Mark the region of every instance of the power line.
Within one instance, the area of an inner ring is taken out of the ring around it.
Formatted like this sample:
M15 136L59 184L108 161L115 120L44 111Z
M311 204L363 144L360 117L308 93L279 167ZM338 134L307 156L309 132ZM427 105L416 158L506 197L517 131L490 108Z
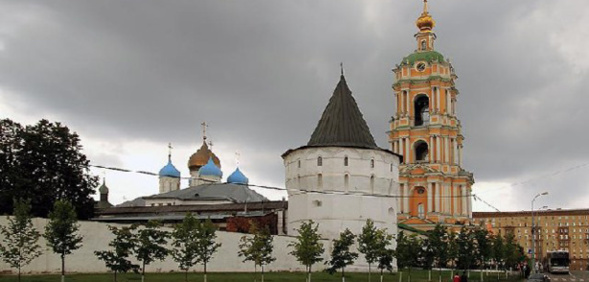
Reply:
M400 199L409 198L407 199L416 198L419 196L384 195L382 194L369 193L360 191L345 192L343 191L327 190L321 191L317 190L301 189L289 189L281 187L269 186L265 185L249 184L232 183L234 184L276 191L291 192L312 193L316 194L337 195L362 196L379 197ZM159 174L151 172L138 170L132 170L123 168L111 167L99 165L89 165L92 167L116 171L118 172L133 173L141 174L151 176L159 176ZM443 196L441 195L436 198L468 198L468 195L461 195ZM194 177L180 177L180 179L194 179ZM197 179L204 180L206 179L198 178ZM474 194L472 195L474 199Z

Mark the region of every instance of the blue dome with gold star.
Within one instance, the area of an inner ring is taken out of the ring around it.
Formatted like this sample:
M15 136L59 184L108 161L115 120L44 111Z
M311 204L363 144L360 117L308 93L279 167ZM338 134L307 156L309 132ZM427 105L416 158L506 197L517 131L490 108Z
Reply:
M199 172L199 176L211 176L222 177L222 172L219 167L216 166L212 158L209 158L207 164L200 168Z
M249 180L239 169L238 167L227 179L228 184L229 183L238 184L248 184Z

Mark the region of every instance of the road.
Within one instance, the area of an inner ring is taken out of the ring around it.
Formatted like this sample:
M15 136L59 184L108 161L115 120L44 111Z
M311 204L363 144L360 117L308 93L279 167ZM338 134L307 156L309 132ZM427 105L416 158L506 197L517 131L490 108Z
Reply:
M547 273L547 275L551 278L551 282L589 282L589 273L586 271L571 271L571 273L569 274L551 274Z

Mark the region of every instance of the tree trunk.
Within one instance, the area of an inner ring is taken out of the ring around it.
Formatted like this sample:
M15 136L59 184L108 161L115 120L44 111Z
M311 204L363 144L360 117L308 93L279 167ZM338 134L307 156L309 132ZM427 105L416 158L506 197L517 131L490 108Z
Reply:
M403 273L401 269L399 272L400 276L399 277L399 282L402 282L402 279Z
M254 282L258 281L257 280L257 265L254 261Z
M21 280L21 268L22 267L18 266L18 281L20 282Z
M66 253L62 252L61 257L61 262L62 266L61 264L62 269L61 274L61 282L65 282L65 254Z
M409 266L408 281L409 282L411 282L411 266Z
M432 276L432 272L431 274L432 270L430 269L429 268L428 275L428 281L432 281L432 277L431 279Z
M441 282L442 271L440 266L438 269L439 269L439 282Z
M261 265L261 282L264 282L264 267L265 266Z
M345 282L345 267L342 267L342 282Z
M384 269L381 269L380 276L380 282L383 282L383 273Z
M483 282L484 280L484 273L482 268L480 271L480 281Z
M204 282L207 282L207 265L205 261L204 266Z
M185 273L185 282L188 282L187 275L188 277L188 268L186 268Z
M117 272L115 269L114 274L114 282L117 282Z
M143 261L142 264L142 272L141 281L144 282L145 270L145 261Z
M368 266L369 264L369 277L368 281L371 282L371 265L369 262Z

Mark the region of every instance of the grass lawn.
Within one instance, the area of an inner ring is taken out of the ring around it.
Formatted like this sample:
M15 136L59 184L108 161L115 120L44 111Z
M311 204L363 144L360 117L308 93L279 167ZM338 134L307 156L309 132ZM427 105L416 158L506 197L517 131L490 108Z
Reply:
M209 273L207 278L208 282L235 281L254 281L254 273ZM305 282L305 273L297 272L271 272L265 274L265 282L292 281ZM72 274L66 276L66 282L108 282L113 281L113 274ZM146 273L145 282L180 282L184 281L184 273ZM60 275L24 275L21 281L26 282L60 282ZM324 272L314 272L312 275L312 282L334 281L333 282L341 281L341 274L330 275ZM428 281L428 272L423 270L412 270L411 277L411 282L424 282ZM368 281L368 273L346 273L346 282L363 281ZM117 275L119 282L134 282L141 281L140 275L129 273ZM192 282L199 282L203 281L203 274L191 272L188 276L188 280ZM400 274L384 274L384 281L395 282L399 282ZM1 282L18 281L16 276L10 276L2 275L0 279ZM493 282L498 280L496 274L490 274L484 277L484 282ZM442 274L442 282L450 282L450 272L444 271ZM479 273L471 273L469 281L474 282L480 281ZM379 282L379 273L372 272L372 282ZM408 272L405 270L402 275L402 282L408 282ZM436 270L432 274L432 282L437 282L439 277ZM508 280L502 275L501 281L520 281L518 278L514 277ZM256 281L260 281L259 272Z

